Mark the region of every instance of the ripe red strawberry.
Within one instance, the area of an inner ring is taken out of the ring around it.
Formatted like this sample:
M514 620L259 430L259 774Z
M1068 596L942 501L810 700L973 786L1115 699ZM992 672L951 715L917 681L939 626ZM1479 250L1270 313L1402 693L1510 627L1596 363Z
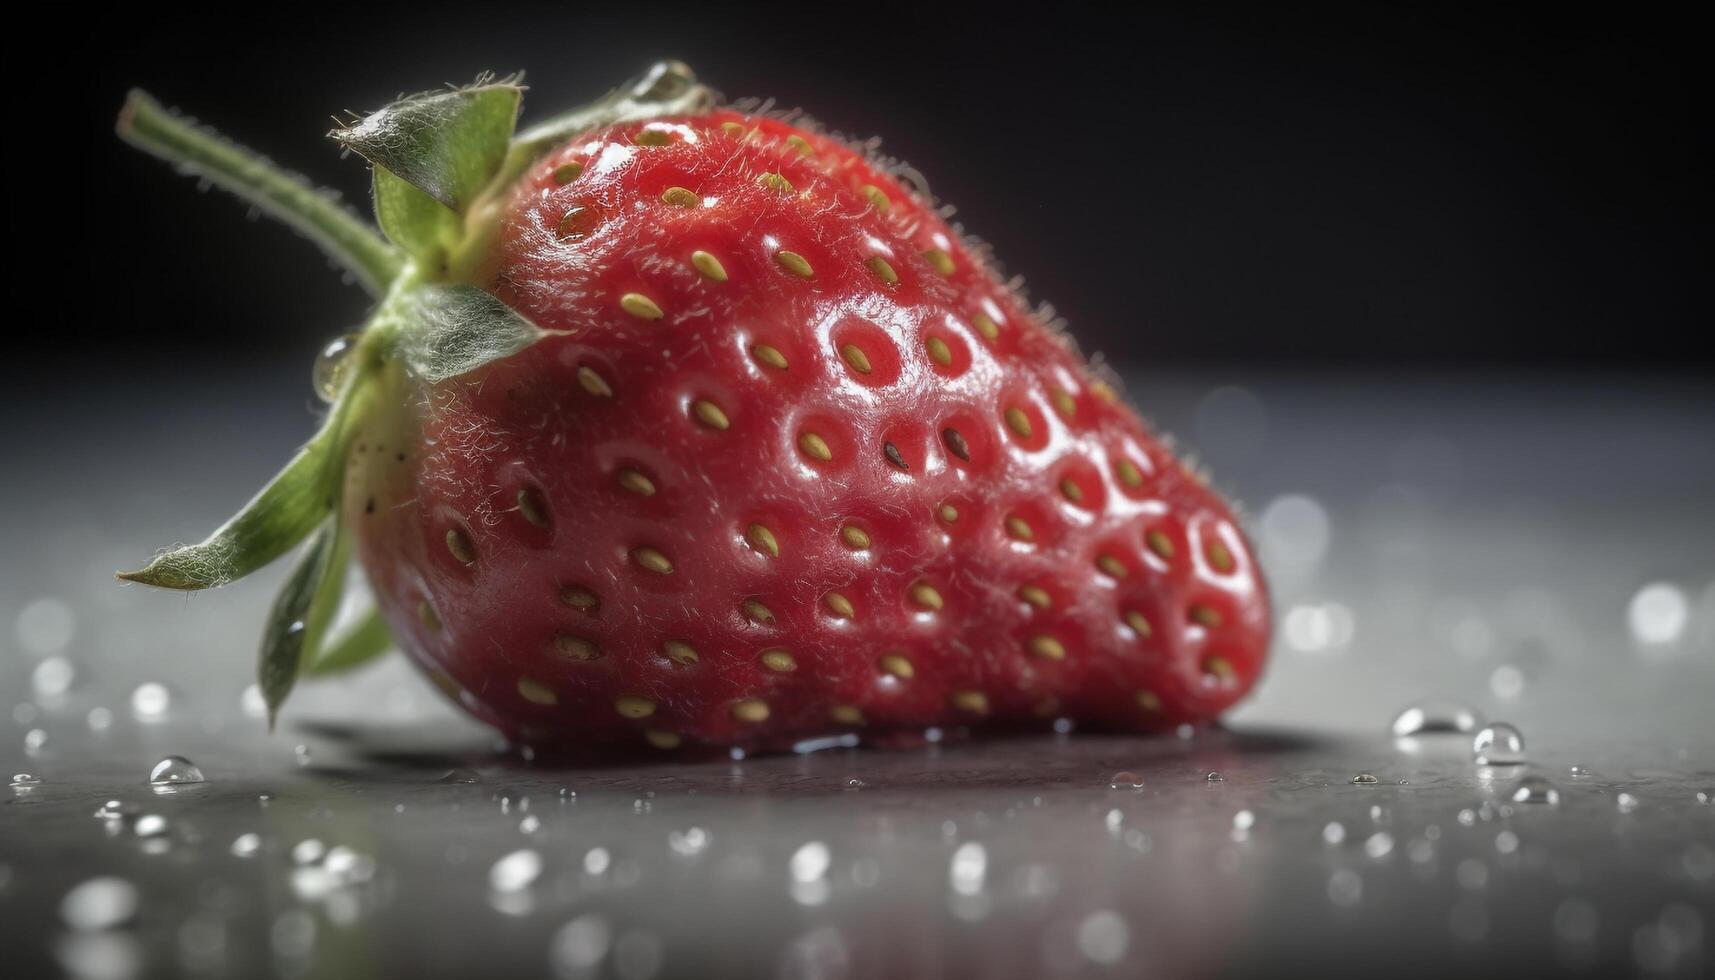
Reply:
M410 101L336 135L377 164L377 206L385 229L408 251L386 301L331 387L338 395L319 479L344 505L287 588L264 652L264 686L276 703L299 672L359 662L386 644L381 629L322 653L329 580L335 597L351 531L388 627L404 650L471 713L530 744L781 747L804 737L971 725L1019 727L1064 717L1104 729L1147 730L1212 718L1249 690L1262 666L1269 632L1266 589L1227 505L1168 451L918 191L873 157L790 120L717 108L678 66L661 66L648 80L545 136L528 132L495 153L473 182L430 151L402 161L391 147L413 132ZM493 85L441 95L426 130L454 147L503 113ZM212 554L209 544L166 554L137 578L181 588L211 583L184 571Z

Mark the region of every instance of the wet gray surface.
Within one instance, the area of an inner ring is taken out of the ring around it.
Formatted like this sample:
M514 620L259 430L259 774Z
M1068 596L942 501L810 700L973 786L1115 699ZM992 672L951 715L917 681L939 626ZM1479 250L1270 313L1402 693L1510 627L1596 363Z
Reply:
M115 429L112 402L51 400L26 387L6 404L7 428L32 437L7 463L6 564L0 571L0 770L41 780L0 790L0 976L379 976L740 977L1424 975L1707 975L1715 913L1715 398L1704 385L1647 379L1138 378L1132 392L1245 501L1275 587L1281 631L1268 677L1225 729L1155 739L1064 735L963 743L953 731L922 747L639 767L573 767L504 753L398 662L300 692L270 737L246 696L257 628L279 572L190 599L112 585L110 572L168 541L198 536L258 486L308 429L306 386L276 370L134 399ZM1524 765L1476 766L1469 733L1396 740L1388 728L1401 707L1424 697L1451 698L1524 733ZM192 759L207 781L150 787L150 770L170 754Z

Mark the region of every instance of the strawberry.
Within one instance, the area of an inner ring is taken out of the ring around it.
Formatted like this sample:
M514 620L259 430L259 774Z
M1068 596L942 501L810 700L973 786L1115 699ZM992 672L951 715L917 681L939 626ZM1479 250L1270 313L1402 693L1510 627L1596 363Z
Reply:
M264 638L261 687L276 708L297 678L350 668L396 644L468 711L527 745L783 748L802 738L859 733L874 737L937 726L1030 727L1062 718L1113 731L1149 730L1211 719L1250 689L1264 664L1269 627L1266 587L1232 512L1081 360L1044 311L1031 309L900 168L792 118L721 107L680 65L669 63L591 107L515 136L518 87L507 80L406 99L333 134L373 163L383 240L301 183L220 163L243 153L135 95L121 122L121 134L296 221L383 296L367 329L330 350L320 381L334 404L322 432L276 482L206 543L167 551L127 578L175 588L209 587L246 573L310 537ZM330 624L355 551L379 609L337 637Z

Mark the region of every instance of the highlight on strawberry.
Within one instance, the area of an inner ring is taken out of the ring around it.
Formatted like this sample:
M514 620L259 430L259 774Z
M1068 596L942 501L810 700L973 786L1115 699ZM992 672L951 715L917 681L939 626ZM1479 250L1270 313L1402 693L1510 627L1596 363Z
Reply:
M450 699L521 744L595 750L780 749L813 737L890 738L930 728L1156 730L1213 719L1252 688L1264 664L1271 625L1263 576L1229 506L1118 398L1114 382L1084 362L1047 309L1032 307L910 169L792 115L721 101L682 64L667 61L596 103L518 131L521 83L507 78L405 98L329 134L372 165L376 230L325 193L134 91L118 120L119 136L298 229L377 299L365 327L322 352L315 385L330 406L319 431L248 505L201 543L169 549L121 579L182 591L222 586L302 546L263 632L258 680L272 719L299 679L347 672L398 646ZM367 577L375 608L334 629L354 559Z

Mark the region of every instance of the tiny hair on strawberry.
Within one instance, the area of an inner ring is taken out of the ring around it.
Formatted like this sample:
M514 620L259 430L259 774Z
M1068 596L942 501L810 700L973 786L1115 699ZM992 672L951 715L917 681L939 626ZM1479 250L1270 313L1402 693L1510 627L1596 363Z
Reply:
M1065 729L1144 733L1211 721L1254 687L1271 636L1267 585L1233 509L1122 401L1115 382L1085 362L1051 315L1033 305L949 219L915 171L792 114L723 100L670 60L591 104L521 129L519 76L404 97L329 134L371 165L375 227L319 189L134 90L118 118L121 138L299 230L375 300L364 327L321 351L313 382L328 408L317 432L248 504L200 543L169 548L121 579L179 591L219 587L297 551L264 629L257 672L271 724L298 680L346 673L398 648L455 704L522 746L616 754L780 750L825 737L886 744L935 728L952 733ZM343 610L357 567L368 583L369 608Z

